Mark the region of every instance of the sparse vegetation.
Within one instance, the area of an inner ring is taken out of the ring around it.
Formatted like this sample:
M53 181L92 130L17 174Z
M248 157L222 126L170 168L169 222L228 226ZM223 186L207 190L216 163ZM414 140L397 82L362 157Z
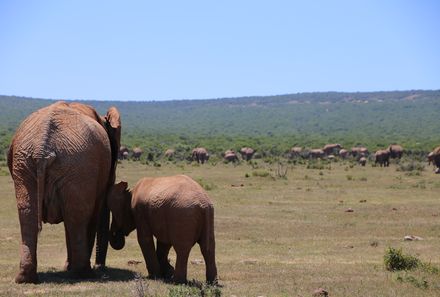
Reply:
M270 173L268 171L264 170L256 170L252 172L252 175L256 177L266 177L270 176Z
M331 289L331 296L376 296L423 297L440 295L438 211L438 176L423 170L426 152L440 143L438 113L440 109L440 91L411 91L403 92L305 94L205 101L137 102L111 102L121 110L123 123L123 144L142 147L145 153L141 162L121 161L118 166L118 180L127 180L132 187L140 177L186 174L197 180L213 199L215 206L216 253L221 288L208 288L197 286L179 286L132 275L146 274L145 263L135 266L127 264L128 259L143 260L135 234L130 235L122 252L109 249L108 265L110 269L105 279L67 282L62 268L66 255L63 225L44 225L38 244L39 273L45 281L39 285L15 285L12 280L17 271L19 232L13 186L7 171L5 154L13 133L23 118L36 109L49 104L48 100L31 100L0 96L0 195L3 199L0 216L0 295L15 296L29 295L106 296L233 296L309 296L318 285ZM333 161L304 159L286 160L286 153L296 143L306 148L318 147L337 141L348 147L360 144L369 147L370 151L385 147L391 142L398 142L404 146L408 157L397 163L394 159L389 168L370 166L361 168L353 159ZM258 150L254 160L233 167L222 162L221 153L230 148L237 150L245 145ZM188 160L192 149L199 146L207 147L211 157L207 164L200 165ZM189 263L189 277L202 281L205 276L205 266ZM388 250L385 260L380 246L401 245L418 257L405 255L400 249ZM408 230L424 237L423 241L403 243L401 238ZM101 113L108 107L109 102L89 102ZM176 153L171 161L163 158L164 150L172 147ZM193 249L189 261L203 259L199 249ZM419 93L417 100L405 101L405 95ZM387 260L394 273L382 268ZM411 267L411 261L416 268L400 271L396 267ZM172 264L176 257L173 249L169 255ZM343 212L353 206L354 213Z
M417 268L421 263L419 259L413 256L404 254L401 249L397 249L395 248L389 247L386 252L384 256L384 262L386 269L390 271L411 270Z

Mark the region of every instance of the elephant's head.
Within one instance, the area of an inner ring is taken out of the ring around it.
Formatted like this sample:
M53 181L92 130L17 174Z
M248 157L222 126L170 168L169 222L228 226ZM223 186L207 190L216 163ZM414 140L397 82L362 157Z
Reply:
M110 244L114 249L119 250L123 248L125 244L125 236L128 236L130 232L135 229L135 224L133 215L131 209L131 193L128 189L128 186L126 182L120 182L120 183L113 185L110 190L107 197L107 204L112 214L112 220L110 229L109 240Z

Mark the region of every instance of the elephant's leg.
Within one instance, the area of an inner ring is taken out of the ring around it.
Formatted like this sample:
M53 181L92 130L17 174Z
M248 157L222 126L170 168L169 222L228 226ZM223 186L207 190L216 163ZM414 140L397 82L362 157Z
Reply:
M200 250L202 253L204 261L205 259L206 271L206 282L207 282L211 284L216 284L217 282L217 267L215 264L215 243L211 244L210 244L209 248L206 244L200 244Z
M87 230L88 244L88 249L89 247L88 254L88 258L90 259L91 257L95 241L96 233L98 222L98 214L95 214L88 226Z
M64 223L65 231L65 236L67 252L67 258L65 262L64 269L66 271L70 271L71 268L69 263L71 263L71 250L69 238L68 231L65 224Z
M37 215L36 211L31 211L27 208L20 208L20 204L18 209L20 223L21 235L22 241L21 239L20 252L21 257L20 264L20 270L15 279L16 283L38 283L37 268L37 252L36 254L38 232Z
M73 277L82 278L89 278L94 277L93 273L90 266L90 254L89 239L88 224L82 221L78 222L71 222L70 220L66 220L65 222L67 233L70 251L69 267Z
M207 240L203 240L199 243L202 255L203 255L206 267L206 281L211 284L216 284L217 282L217 271L215 259L215 244L214 240L210 240L208 244L206 241Z
M176 252L177 257L176 262L176 266L173 281L177 283L186 283L187 279L187 266L189 254L190 254L191 246L185 247L187 246L177 247L175 246L174 248Z
M154 278L161 278L161 272L159 263L154 244L153 236L149 228L144 221L141 225L137 224L137 236L138 242L141 248L149 275L149 277Z
M37 254L38 222L37 188L33 181L26 182L26 178L22 178L25 184L19 185L15 184L15 188L21 235L20 252L20 269L15 279L16 283L38 283L37 268Z
M171 244L167 244L159 241L157 241L157 251L156 251L161 270L162 274L162 277L169 279L173 276L174 272L174 270L173 266L169 264L168 257L171 246Z

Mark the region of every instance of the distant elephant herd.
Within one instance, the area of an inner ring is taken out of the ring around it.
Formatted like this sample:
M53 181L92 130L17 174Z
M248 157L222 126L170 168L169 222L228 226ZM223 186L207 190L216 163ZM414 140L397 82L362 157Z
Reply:
M331 160L337 158L344 159L351 158L356 160L361 166L365 166L369 159L381 167L388 167L391 159L401 159L404 151L403 146L396 144L391 144L386 148L378 150L371 156L368 148L360 146L353 147L349 150L345 149L341 144L327 144L322 148L303 149L305 148L297 146L292 147L285 156L290 159L327 159ZM249 147L244 147L239 150L239 155L234 149L229 149L222 153L222 157L225 162L230 162L234 163L240 160L249 161L256 155L256 150ZM202 164L209 160L210 155L207 149L202 147L197 147L192 150L190 160ZM438 147L427 156L428 163L433 163L436 168L436 173L440 172L440 147ZM117 157L121 160L127 159L130 151L126 146L121 146ZM131 153L133 160L139 160L142 150L140 147L134 147ZM162 156L171 160L175 154L175 150L171 149L167 149Z
M105 116L99 116L93 107L78 103L58 102L32 113L18 127L8 151L7 162L14 184L21 234L19 271L14 280L18 283L35 283L39 281L37 271L37 239L43 223L57 224L64 221L67 252L67 258L64 267L73 278L90 278L96 276L91 267L90 260L96 236L96 252L95 267L101 269L105 267L108 243L115 249L122 249L125 243L125 237L136 228L138 242L143 254L149 276L153 278L167 279L183 284L187 279L187 260L193 244L198 243L205 261L207 283L217 284L217 270L215 260L214 215L213 205L203 188L190 178L184 175L156 178L142 178L130 192L126 181L115 184L117 159L127 157L129 151L120 147L121 131L121 117L116 107L110 107ZM200 148L193 151L194 158L203 163L208 157L206 150ZM176 252L177 258L175 268L168 262L168 253L172 246ZM142 153L141 148L134 148L132 152L133 159L139 159ZM112 218L110 227L110 213Z
M119 159L131 158L139 160L143 152L139 147L129 150L121 145L121 118L118 110L114 107L109 108L105 116L100 116L93 107L78 103L58 102L36 111L26 118L17 129L8 151L7 162L14 184L21 234L19 271L15 279L16 283L37 283L37 239L43 223L57 224L64 221L67 252L65 267L72 277L87 278L94 276L90 260L96 237L96 252L95 267L105 268L108 243L115 249L123 249L127 235L136 229L138 242L144 257L149 276L155 278L169 279L178 283L186 282L188 256L192 246L198 242L205 261L207 282L216 284L217 280L217 271L215 259L214 216L213 205L203 188L190 178L184 175L156 178L141 178L130 192L127 182L116 183L116 170ZM321 149L306 150L301 147L293 147L289 152L289 158L355 158L362 165L366 164L369 151L364 147L353 147L349 152L339 144L327 144ZM403 147L394 143L387 148L374 153L375 162L381 166L388 166L390 158L402 158ZM207 148L198 147L192 150L191 157L193 161L203 164L210 158ZM255 149L244 147L239 151L242 160L249 161L255 156ZM429 161L440 167L440 146L427 156ZM226 162L235 162L239 160L238 154L231 149L222 154ZM175 249L177 257L175 268L170 265L168 256L171 246ZM164 155L171 158L175 152L169 148ZM110 213L112 217L110 226Z

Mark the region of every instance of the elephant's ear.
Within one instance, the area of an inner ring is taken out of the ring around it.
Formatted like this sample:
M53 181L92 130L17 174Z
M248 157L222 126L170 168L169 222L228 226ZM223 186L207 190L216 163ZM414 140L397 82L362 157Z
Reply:
M110 107L107 112L106 117L105 115L106 124L108 128L108 130L114 130L110 132L112 132L115 141L117 145L117 149L119 150L121 137L121 121L120 114L117 108L115 107Z
M115 181L116 173L115 175L118 154L120 146L121 136L121 120L119 112L116 107L110 107L107 112L105 119L105 127L110 141L112 154L112 158L111 179L110 181L112 185Z

